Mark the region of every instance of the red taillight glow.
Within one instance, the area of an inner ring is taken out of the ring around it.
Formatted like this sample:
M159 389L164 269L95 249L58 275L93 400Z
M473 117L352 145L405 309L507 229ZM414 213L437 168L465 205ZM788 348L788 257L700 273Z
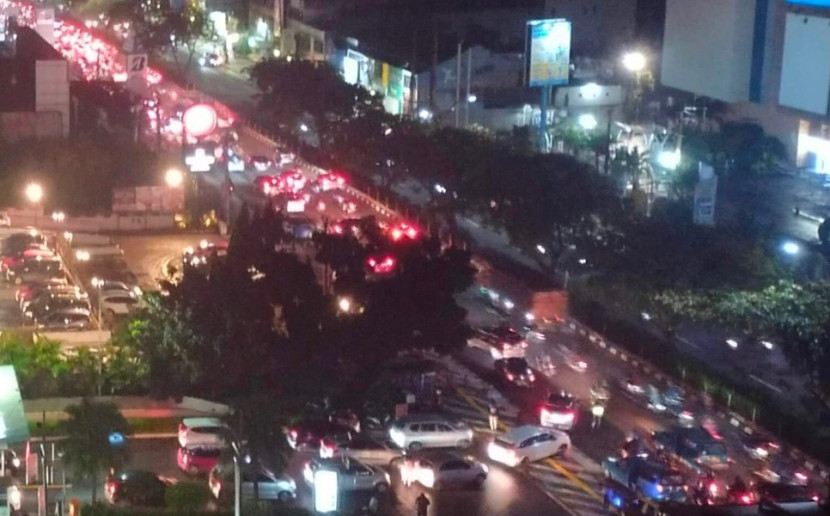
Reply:
M748 494L742 494L740 498L741 503L745 504L747 505L752 503L752 497Z
M514 375L513 374L508 372L507 374L506 372L506 377L510 380L512 381L514 379Z
M292 429L290 432L290 434L291 438L296 440L298 436L298 434L297 430Z
M109 482L106 484L106 488L109 495L111 496L114 494L116 487L115 488L115 483L111 482Z
M398 240L403 236L403 232L399 229L398 228L394 228L391 233L391 235L392 239L397 241Z
M812 497L812 500L816 502L820 502L820 496L818 494L814 494Z
M808 479L807 475L801 472L796 472L795 474L796 478L802 482L806 482Z

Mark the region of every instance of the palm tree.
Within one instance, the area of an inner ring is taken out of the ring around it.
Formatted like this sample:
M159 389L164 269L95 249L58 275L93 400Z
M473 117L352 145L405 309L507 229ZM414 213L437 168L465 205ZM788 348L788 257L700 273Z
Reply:
M80 404L67 407L68 418L61 423L62 433L68 437L63 441L64 451L64 459L67 465L79 478L92 481L92 502L96 501L97 487L100 473L106 469L120 467L124 465L129 455L125 444L110 438L116 433L126 436L130 433L129 425L115 404L95 402L85 397Z

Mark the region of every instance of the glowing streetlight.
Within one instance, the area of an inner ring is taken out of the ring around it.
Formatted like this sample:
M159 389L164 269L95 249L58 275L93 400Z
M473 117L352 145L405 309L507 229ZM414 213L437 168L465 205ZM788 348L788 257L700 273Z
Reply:
M42 200L44 193L42 186L38 183L34 182L30 182L26 187L24 192L26 197L28 201L34 204L38 204Z
M644 54L638 51L631 51L624 54L622 61L624 67L628 70L635 73L641 72L646 66L647 60Z
M792 256L799 254L800 250L800 246L796 242L788 241L782 244L781 249L785 254Z
M338 301L338 308L341 312L345 313L349 313L352 307L352 301L347 297L341 297Z
M182 171L175 168L171 168L166 171L165 176L165 181L167 185L172 188L178 188L183 184L184 180L184 175Z
M309 127L305 124L303 123L302 125L301 123L299 127L302 132L307 132L309 131Z
M598 121L594 115L590 113L579 115L578 122L581 127L588 131L594 130L598 125Z

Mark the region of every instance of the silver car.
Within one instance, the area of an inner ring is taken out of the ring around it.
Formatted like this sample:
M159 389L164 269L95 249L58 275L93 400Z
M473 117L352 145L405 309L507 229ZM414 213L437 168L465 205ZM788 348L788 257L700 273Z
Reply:
M481 487L486 480L489 470L487 465L470 458L462 458L450 453L405 458L400 468L402 482L408 486L416 482L427 488L436 489L453 486L470 486Z
M567 453L571 446L571 442L567 433L558 430L528 425L513 428L503 435L495 439L488 447L488 455L492 460L503 463L512 467L526 461L533 462L553 456Z
M368 465L356 459L345 456L332 459L314 459L304 464L303 471L304 480L311 488L314 484L314 472L320 469L337 471L340 491L358 491L373 490L381 494L388 490L391 482L389 474L380 468Z
M253 468L241 471L241 498L252 499L255 491L254 486L256 480L259 499L273 501L288 502L296 498L296 482L288 476L278 476L265 469L256 472ZM209 474L209 488L216 499L233 498L234 481L232 464L222 464L214 467Z
M397 420L389 430L390 439L400 448L412 451L416 451L422 448L435 448L448 447L467 448L473 441L473 432L470 426L462 422L451 422L447 419L440 416L418 415Z

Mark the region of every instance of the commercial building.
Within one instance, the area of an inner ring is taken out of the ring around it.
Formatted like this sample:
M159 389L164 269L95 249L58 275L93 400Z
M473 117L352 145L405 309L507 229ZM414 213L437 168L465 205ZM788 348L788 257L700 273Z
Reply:
M34 30L27 27L15 27L13 31L14 37L6 39L6 53L0 59L0 105L0 137L7 140L36 137L46 137L67 136L69 132L70 114L69 74L66 60Z
M729 103L729 118L756 121L771 135L777 137L787 146L792 164L826 173L830 173L830 65L830 0L667 0L661 81L664 85Z

